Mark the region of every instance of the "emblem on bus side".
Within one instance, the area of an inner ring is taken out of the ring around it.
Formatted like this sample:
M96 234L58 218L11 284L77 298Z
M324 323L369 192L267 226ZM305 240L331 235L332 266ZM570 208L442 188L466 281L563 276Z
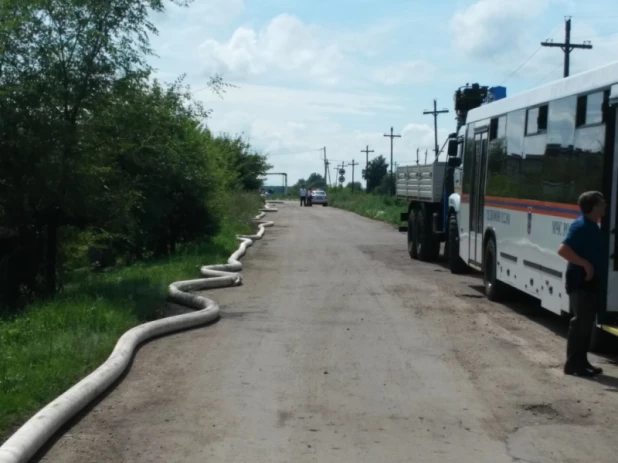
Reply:
M527 232L530 236L531 232L532 214L532 207L528 207L527 226Z

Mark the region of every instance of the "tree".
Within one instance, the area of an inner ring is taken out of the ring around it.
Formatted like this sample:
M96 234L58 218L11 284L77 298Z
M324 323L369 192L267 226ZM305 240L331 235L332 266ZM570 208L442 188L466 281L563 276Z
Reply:
M218 152L219 160L221 164L229 172L228 181L229 188L238 188L247 191L258 191L263 185L263 176L273 167L268 162L266 156L257 153L252 150L250 144L246 142L240 137L232 137L228 135L224 135L220 137L213 137L210 131L206 131L209 137L212 148Z
M150 71L145 58L150 52L148 35L157 31L149 20L150 11L162 12L163 0L110 0L103 2L96 0L5 0L2 4L2 71L0 78L2 97L0 119L4 119L2 152L6 153L10 170L7 174L8 183L26 188L19 201L27 213L11 217L15 226L23 230L38 225L39 233L45 232L45 280L48 294L55 294L59 228L68 225L83 225L94 210L98 210L97 200L103 193L105 183L101 177L105 170L98 153L84 150L84 137L88 119L104 106L107 96L116 83L142 78ZM13 211L15 203L7 207Z
M381 195L385 195L392 196L392 191L394 191L394 183L395 185L394 177L387 173L382 178L380 182L379 186L374 189L374 193Z
M305 188L322 189L326 189L327 185L325 180L323 176L317 173L312 173L306 180L301 178L291 189L300 189L303 185Z
M384 156L380 155L369 162L367 168L362 170L362 177L366 180L367 184L367 192L374 192L375 189L380 186L380 185L388 171L389 166Z
M355 183L349 182L346 186L346 188L352 190L357 191L361 191L363 190L361 182L353 182Z
M1 0L0 11L0 304L16 299L25 288L32 294L55 294L59 269L70 260L71 250L87 245L106 247L130 260L174 253L178 244L212 237L227 214L226 199L240 190L258 191L262 176L270 167L265 158L239 137L213 136L203 122L211 113L190 98L190 90L182 86L182 78L166 86L150 79L151 70L145 60L149 53L148 34L157 32L148 19L150 10L162 11L163 0ZM210 79L210 87L220 96L227 85L218 75ZM188 3L182 0L171 0L179 5ZM93 251L91 256L104 255Z

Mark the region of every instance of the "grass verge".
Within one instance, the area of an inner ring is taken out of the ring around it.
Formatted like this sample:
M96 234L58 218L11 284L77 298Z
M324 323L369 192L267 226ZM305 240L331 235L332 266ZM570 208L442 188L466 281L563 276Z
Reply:
M381 196L359 192L355 193L350 191L338 191L333 189L328 192L329 206L347 210L368 218L384 222L397 226L401 225L400 216L400 212L407 212L407 205L404 201L388 196Z
M178 280L198 278L200 265L226 262L238 246L235 234L246 234L252 231L251 220L262 203L256 195L243 195L243 198L231 198L225 206L226 214L219 233L207 242L184 247L179 253L167 259L141 263L100 274L89 272L74 275L71 281L53 301L35 303L19 314L8 319L0 319L0 443L5 441L27 418L95 369L108 357L119 337L130 328L153 319L166 299L168 284Z

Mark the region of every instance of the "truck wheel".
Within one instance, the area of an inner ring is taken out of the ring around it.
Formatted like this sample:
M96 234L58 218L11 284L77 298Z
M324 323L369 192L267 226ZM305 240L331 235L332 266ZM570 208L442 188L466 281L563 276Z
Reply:
M416 228L417 220L417 211L413 209L409 212L408 219L407 243L408 247L408 253L412 259L418 259L417 232Z
M484 255L483 272L483 277L485 288L487 298L491 301L498 301L503 300L506 296L508 286L497 279L497 257L495 240L491 237L487 242Z
M451 273L456 274L460 274L465 273L468 269L468 267L460 256L459 251L459 233L457 219L455 215L451 214L449 217L448 240L447 246L448 250L447 256Z
M418 210L417 219L417 252L419 259L425 262L429 262L437 260L439 253L439 242L433 233L431 225L430 216L422 208Z

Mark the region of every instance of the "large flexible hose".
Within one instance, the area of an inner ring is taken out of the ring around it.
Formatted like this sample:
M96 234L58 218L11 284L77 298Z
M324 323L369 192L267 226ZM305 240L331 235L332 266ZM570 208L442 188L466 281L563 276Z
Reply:
M240 285L243 278L237 273L243 269L239 260L254 241L262 238L266 227L272 226L274 222L260 222L266 212L277 212L267 203L255 220L258 224L259 231L254 235L237 235L241 245L228 260L228 264L210 265L201 268L201 274L206 278L170 283L168 294L171 301L196 309L196 312L174 316L142 324L129 330L120 337L112 353L105 362L90 374L39 411L10 437L0 448L0 463L22 463L31 458L57 431L64 424L109 387L118 379L127 367L138 345L154 337L209 323L219 318L220 309L215 301L189 292L194 291Z

